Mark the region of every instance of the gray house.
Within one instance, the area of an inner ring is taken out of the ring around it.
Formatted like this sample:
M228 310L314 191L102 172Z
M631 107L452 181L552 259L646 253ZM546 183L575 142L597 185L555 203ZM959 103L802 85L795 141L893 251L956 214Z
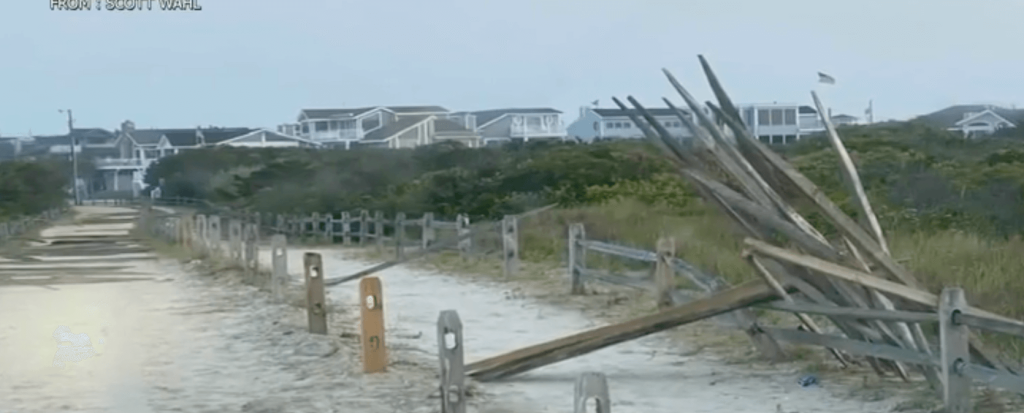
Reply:
M993 105L956 105L919 117L916 119L947 130L961 132L966 137L979 137L989 135L1000 129L1017 127L1024 123L1024 109L1006 108Z
M445 140L457 140L471 147L478 145L479 137L474 133L457 122L441 122L440 128L437 121L448 119L450 112L445 108L438 106L380 106L372 107L341 109L305 109L300 112L297 123L278 126L278 133L296 136L322 145L349 149L357 145L390 148L409 148Z
M478 111L452 113L446 118L467 129L472 130L479 134L484 145L496 144L518 140L525 142L532 140L566 140L567 134L562 117L562 112L551 108L506 108Z
M607 139L637 139L644 138L642 130L633 123L629 115L638 114L635 110L603 109L583 106L580 110L580 117L567 128L569 136L588 142ZM694 137L692 133L677 116L675 110L667 108L648 108L647 112L653 116L659 124L673 136L683 139ZM689 110L683 110L691 120L696 122L696 117Z

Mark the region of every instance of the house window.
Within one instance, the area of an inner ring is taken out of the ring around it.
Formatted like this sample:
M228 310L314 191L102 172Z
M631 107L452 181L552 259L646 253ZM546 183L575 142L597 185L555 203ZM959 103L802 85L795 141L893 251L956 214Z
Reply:
M613 122L607 122L606 124L606 128L612 129L615 128L615 123Z
M781 109L771 109L771 125L783 125L784 117L784 111Z
M770 119L771 114L770 110L764 109L758 109L758 125L767 126L771 124Z
M632 126L631 122L623 122L623 128L631 128Z
M787 125L796 125L796 110L794 109L789 109L785 110L785 115L784 124Z
M771 136L766 135L762 135L757 138L763 143L768 144L772 143L771 142Z
M329 129L328 122L325 121L315 122L315 131L320 132L326 131Z
M600 122L595 121L594 123L593 121L593 127L595 131L599 131L600 129Z
M786 143L787 144L796 142L797 139L795 135L788 135L784 136L784 143Z
M301 126L301 131L304 133L309 133L309 127L308 123L303 123Z
M673 126L678 128L682 127L682 126L681 122L677 121L675 122L673 122Z

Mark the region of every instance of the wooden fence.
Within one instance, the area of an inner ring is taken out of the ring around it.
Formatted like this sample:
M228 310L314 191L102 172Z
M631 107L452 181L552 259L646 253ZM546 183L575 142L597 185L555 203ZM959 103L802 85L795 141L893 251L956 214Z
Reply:
M261 267L259 261L260 233L258 223L230 217L223 226L221 215L198 215L162 214L144 205L137 226L152 236L169 243L180 245L198 257L215 258L226 261L243 269L243 282L268 290L276 301L285 301L287 291L294 286L288 273L287 234L273 234L269 242L271 261L269 268ZM463 336L463 327L456 310L441 311L437 323L440 403L442 413L465 413L467 407ZM381 280L376 277L364 277L359 287L361 308L360 321L364 373L379 373L387 370L387 355L383 316L383 290ZM316 253L304 253L303 285L309 334L328 334L327 316L329 307L325 291L328 283L322 258ZM573 413L593 412L610 413L610 400L607 380L602 373L586 372L580 375L574 387ZM506 236L510 223L518 222L521 216L502 219L502 234ZM469 228L455 241L460 242L471 235ZM428 213L420 222L430 222ZM372 224L388 222L377 218ZM313 226L317 221L311 218L309 222ZM409 221L396 219L400 223Z
M39 225L50 222L60 217L68 208L53 208L33 216L26 216L9 219L0 223L0 244L24 234Z

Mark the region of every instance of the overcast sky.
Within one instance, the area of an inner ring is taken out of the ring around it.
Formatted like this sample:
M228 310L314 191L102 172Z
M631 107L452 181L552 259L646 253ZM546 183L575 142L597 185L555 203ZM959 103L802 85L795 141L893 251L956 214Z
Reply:
M714 0L361 0L199 0L202 12L50 11L49 0L6 1L0 17L0 135L63 133L67 124L57 109L73 108L77 126L115 128L127 118L141 127L194 127L198 125L271 127L294 120L301 108L439 104L455 111L507 107L553 107L565 111L567 124L577 117L579 107L599 98L602 106L613 105L609 97L631 95L652 107L665 95L680 102L659 69L668 67L700 100L711 98L695 56L706 55L736 102L810 102L809 91L817 89L835 112L862 116L869 100L874 99L876 118L905 118L956 103L989 102L1008 105L1022 103L1024 58L1022 52L1024 1L1014 0ZM825 88L816 84L818 70L834 76L838 84Z

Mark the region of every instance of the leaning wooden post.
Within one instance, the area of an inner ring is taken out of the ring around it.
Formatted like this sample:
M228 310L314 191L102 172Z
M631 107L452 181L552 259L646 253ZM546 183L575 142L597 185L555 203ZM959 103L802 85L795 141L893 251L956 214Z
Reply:
M462 324L456 310L445 310L440 313L437 324L437 335L439 344L441 413L465 413L466 409L465 396L465 374Z
M470 234L470 224L469 217L465 214L457 214L456 221L457 234L459 238ZM471 238L467 238L458 242L458 248L463 259L469 258L472 247L472 243Z
M271 294L275 301L280 302L285 301L285 295L288 284L287 259L287 239L285 235L281 234L276 234L271 237L272 272L271 277Z
M201 257L206 255L209 248L209 246L207 216L202 214L194 216L197 233L196 248L196 255Z
M307 290L306 302L309 330L310 334L327 334L327 325L326 308L323 275L322 258L320 254L308 252L304 254L304 270L305 282Z
M503 248L503 264L504 276L509 277L516 275L518 271L519 265L518 238L517 217L513 215L507 215L503 217L501 228Z
M590 413L594 411L586 409L588 400L594 400L597 406L597 413L610 413L610 397L608 387L607 380L604 374L595 372L590 372L581 374L576 382L574 398L575 402L574 413Z
M280 214L276 214L276 220L275 224L276 234L286 234L286 223L284 215Z
M366 210L360 210L360 222L359 245L364 246L367 242L367 238L369 234L369 212Z
M246 272L248 277L252 283L256 284L259 272L259 225L252 223L246 225L246 229L243 233L244 246L243 257Z
M434 217L432 212L425 212L420 223L422 228L421 235L422 242L421 248L425 250L433 244L435 239Z
M657 290L657 304L659 308L666 308L673 306L672 293L675 288L675 272L673 266L673 260L675 257L675 239L670 237L668 238L663 237L658 239L656 244L657 260L655 264L654 279Z
M950 287L943 290L940 298L938 312L940 328L940 339L943 382L944 413L970 413L972 409L971 390L972 380L963 373L970 361L969 329L967 325L960 323L959 317L968 307L963 289Z
M404 246L406 218L404 212L400 212L396 215L394 227L395 225L394 236L396 251L396 258L401 260L404 256Z
M385 372L388 362L384 326L384 303L381 282L378 277L367 277L360 280L361 326L364 372L370 373Z
M349 212L341 212L341 219L343 243L344 246L349 246L352 244L351 231L351 217Z
M580 295L585 293L584 275L583 273L586 263L586 248L581 244L585 239L585 231L583 223L574 223L569 225L568 234L568 266L571 283L571 294L576 295Z

